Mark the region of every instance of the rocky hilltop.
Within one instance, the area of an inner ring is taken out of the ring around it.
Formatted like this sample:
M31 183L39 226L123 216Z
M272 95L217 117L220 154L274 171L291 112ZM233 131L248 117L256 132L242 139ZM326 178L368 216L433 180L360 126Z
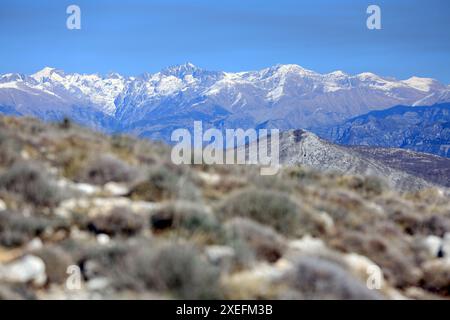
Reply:
M170 160L170 149L165 145L123 136L106 136L69 123L45 124L34 119L1 117L0 125L0 299L77 299L81 298L196 299L436 299L450 298L450 195L447 189L439 187L423 188L419 191L401 192L391 188L383 179L365 175L321 172L295 163L283 167L277 176L259 176L259 168L248 166L174 166Z
M405 191L413 191L436 185L448 187L450 179L450 159L428 154L393 148L384 148L338 145L325 140L310 132L303 130L290 130L281 133L278 143L278 147L280 154L280 163L287 166L300 165L322 172L371 176L376 176L384 179L392 188ZM255 147L260 142L255 140L252 144L242 145L238 150L248 152L249 147ZM270 145L270 138L261 141L262 144ZM250 158L255 159L256 154Z

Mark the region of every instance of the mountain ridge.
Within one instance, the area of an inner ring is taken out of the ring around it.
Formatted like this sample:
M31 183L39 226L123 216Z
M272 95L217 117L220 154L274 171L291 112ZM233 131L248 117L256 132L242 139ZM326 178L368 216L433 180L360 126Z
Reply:
M422 152L430 153L446 157L450 157L450 103L445 103L428 106L415 107L407 106L397 106L384 110L378 111L374 111L349 119L338 125L332 127L325 131L321 136L338 144L402 148Z
M403 80L379 76L368 72L352 75L339 71L321 74L294 64L277 65L257 71L231 72L204 70L190 63L168 67L156 73L146 73L139 76L123 76L115 72L107 75L70 73L47 67L31 75L15 74L0 75L0 112L5 114L28 115L51 121L68 117L79 123L110 133L128 133L143 137L168 140L172 129L183 127L191 127L194 120L203 120L211 126L253 128L266 125L275 126L282 130L305 128L313 131L339 123L349 118L374 110L384 109L400 104L413 105L419 102L429 105L442 101L450 101L450 87L433 79L413 77Z

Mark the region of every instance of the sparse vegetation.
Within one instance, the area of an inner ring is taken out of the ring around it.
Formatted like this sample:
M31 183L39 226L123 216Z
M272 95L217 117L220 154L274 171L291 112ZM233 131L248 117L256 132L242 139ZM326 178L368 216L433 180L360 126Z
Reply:
M449 252L447 248L450 230L450 192L445 188L432 188L409 193L395 191L378 178L317 172L300 166L283 167L277 176L261 177L256 166L175 166L170 161L170 148L163 144L121 136L110 137L81 128L69 121L58 124L44 124L33 119L1 117L0 122L0 265L15 263L23 256L31 255L45 263L46 283L38 284L8 282L0 276L0 296L9 299L46 298L178 298L197 299L234 298L257 299L308 299L449 298ZM383 274L384 284L382 291L367 291L365 280L367 263L378 265ZM83 288L69 294L65 287L68 265L79 266L82 276Z

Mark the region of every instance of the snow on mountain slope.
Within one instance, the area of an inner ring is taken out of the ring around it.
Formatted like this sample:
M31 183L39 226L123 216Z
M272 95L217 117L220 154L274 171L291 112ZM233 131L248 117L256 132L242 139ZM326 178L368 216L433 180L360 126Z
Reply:
M168 138L169 129L189 125L195 120L202 120L219 127L238 127L276 126L280 129L303 128L318 129L373 110L384 109L400 104L407 105L429 105L439 102L450 101L450 88L432 79L415 77L400 81L368 73L349 75L341 71L322 74L294 65L278 65L257 71L239 72L235 73L203 70L190 63L173 66L154 74L146 74L136 77L125 77L118 74L107 75L68 73L48 67L29 76L18 74L5 74L0 76L0 112L12 114L32 115L45 120L53 120L66 116L85 124L108 131L125 132L148 137Z

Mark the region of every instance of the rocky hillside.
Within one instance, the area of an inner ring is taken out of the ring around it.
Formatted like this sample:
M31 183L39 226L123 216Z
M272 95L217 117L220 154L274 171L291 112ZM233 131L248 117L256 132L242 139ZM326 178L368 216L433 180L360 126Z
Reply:
M358 146L351 149L366 158L381 162L390 167L420 178L435 184L447 187L450 187L450 159L426 153L416 152L409 150L393 148L369 147L365 146Z
M435 185L448 186L450 179L450 159L421 153L407 151L398 149L347 146L334 144L322 139L310 132L303 130L292 130L281 133L279 141L280 163L284 165L302 165L322 172L371 176L382 177L393 189L411 191ZM249 148L249 144L238 149Z
M324 173L296 165L283 167L277 176L259 176L259 168L247 166L174 166L169 159L170 150L166 146L121 136L108 137L65 122L49 125L28 118L0 118L0 297L8 299L76 299L80 298L193 299L405 299L450 298L450 194L446 189L433 188L401 193L390 188L383 180L367 176Z

